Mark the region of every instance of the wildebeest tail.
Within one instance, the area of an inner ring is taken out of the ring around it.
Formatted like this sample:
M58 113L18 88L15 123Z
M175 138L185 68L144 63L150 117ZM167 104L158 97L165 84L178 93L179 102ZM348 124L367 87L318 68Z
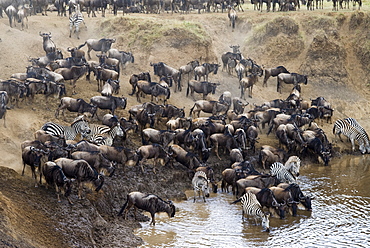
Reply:
M127 195L127 200L126 201L120 210L118 214L118 216L121 216L123 212L126 208L128 204L129 199L129 195Z
M189 82L188 82L186 95L188 98L189 90Z
M77 49L79 49L86 45L87 42L85 41L86 42L82 44L77 47Z
M195 103L194 105L190 110L189 116L193 116L192 115L193 110L196 105Z

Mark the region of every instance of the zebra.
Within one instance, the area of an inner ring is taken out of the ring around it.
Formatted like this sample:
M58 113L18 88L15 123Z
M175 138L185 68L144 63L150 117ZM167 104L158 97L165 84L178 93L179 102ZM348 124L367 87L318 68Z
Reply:
M253 217L257 225L257 218L260 218L262 221L262 225L263 229L267 232L269 232L269 218L270 214L269 213L265 213L262 211L262 207L257 198L255 194L248 192L249 193L245 193L242 197L235 201L230 204L234 204L238 202L241 202L242 206L242 218L244 221L244 215L251 216Z
M360 152L363 154L366 154L365 139L364 135L360 132L348 122L344 120L340 119L339 119L335 121L333 129L333 133L335 136L335 141L336 139L337 135L342 142L344 142L343 141L340 135L342 134L349 138L351 142L353 153L355 150L355 139L358 143Z
M95 133L97 134L91 136L90 139L91 142L97 145L103 145L112 146L114 138L117 136L124 137L125 135L125 133L119 123L118 124L110 129L108 126L108 132L99 133Z
M365 147L367 151L367 153L370 153L370 144L369 137L365 129L358 123L356 119L350 117L345 119L343 119L347 122L359 132L363 138L365 142Z
M71 16L70 14L69 21L70 32L69 36L71 39L71 35L72 33L73 27L75 27L75 31L77 34L77 39L79 39L79 27L81 23L82 22L85 26L87 28L86 24L85 24L83 16L80 10L80 6L81 5L77 4L75 6L75 14L74 12Z
M270 172L271 176L276 176L278 180L282 183L287 183L291 184L292 183L296 183L296 179L295 178L292 174L293 173L289 172L283 164L279 162L274 162L270 167Z
M194 198L193 202L195 202L197 193L198 191L199 197L201 197L201 193L202 195L204 202L206 202L205 197L209 197L209 190L208 185L209 181L208 181L206 173L203 171L197 171L194 176L192 180L192 183L194 191Z
M44 124L41 128L41 130L45 131L45 132L54 136L64 136L65 140L75 140L76 136L80 133L82 136L82 138L86 138L91 131L89 127L88 122L84 119L84 115L81 115L74 119L74 120L71 125L72 126L65 126L52 122L48 122Z

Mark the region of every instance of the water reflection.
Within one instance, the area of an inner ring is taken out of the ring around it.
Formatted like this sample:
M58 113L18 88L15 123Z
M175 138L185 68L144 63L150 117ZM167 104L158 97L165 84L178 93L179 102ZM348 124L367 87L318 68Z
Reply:
M174 203L178 210L174 218L169 219L166 214L159 215L156 227L149 226L149 222L143 223L143 227L136 230L136 234L144 239L146 243L141 247L248 247L252 246L267 247L295 247L299 246L306 247L370 247L370 230L368 226L370 209L370 174L369 170L370 156L347 156L332 161L330 166L325 166L313 164L303 166L298 183L305 194L312 194L315 198L312 203L313 207L313 212L300 210L297 217L288 216L284 221L276 218L270 218L271 233L262 232L262 227L254 224L254 220L242 221L240 205L229 205L235 199L231 194L223 193L212 194L205 204L200 200L193 203L193 191L186 192L189 197L187 201Z

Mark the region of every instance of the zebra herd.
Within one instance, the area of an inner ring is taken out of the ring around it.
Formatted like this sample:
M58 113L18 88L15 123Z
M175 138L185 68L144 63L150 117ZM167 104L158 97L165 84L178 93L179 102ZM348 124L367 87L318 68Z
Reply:
M64 126L57 123L52 122L48 122L44 124L41 128L46 133L58 137L65 137L65 140L75 140L78 134L81 134L82 138L88 140L92 143L100 145L106 145L111 146L115 137L120 136L121 137L125 135L123 130L119 123L110 129L108 126L99 125L95 124L89 124L84 115L82 115L74 119L70 126Z

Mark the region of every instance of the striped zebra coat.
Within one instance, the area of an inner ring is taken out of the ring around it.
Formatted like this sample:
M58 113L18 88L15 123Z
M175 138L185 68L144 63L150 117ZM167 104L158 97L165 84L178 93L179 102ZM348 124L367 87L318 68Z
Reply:
M351 141L352 149L353 153L355 150L355 142L356 140L359 146L359 150L362 154L366 154L365 139L364 134L362 134L348 122L344 120L340 119L339 119L335 121L333 129L333 133L335 136L335 142L337 137L343 142L343 141L340 135L342 134L346 136Z
M194 191L194 198L193 202L195 202L197 193L198 193L199 197L203 197L204 202L206 202L205 197L209 197L209 190L208 185L209 181L208 181L206 173L202 171L197 171L194 176L192 180L192 183Z
M51 135L61 137L59 136L64 136L66 141L67 140L75 140L76 136L81 133L82 137L82 138L86 138L91 131L87 121L85 120L83 115L82 115L78 117L72 122L71 126L65 126L52 122L48 122L44 124L41 128L46 133Z
M360 132L361 136L362 137L363 137L365 144L365 146L367 153L370 153L370 144L369 137L365 129L358 123L356 119L352 118L348 117L350 118L343 119L347 122L359 132Z
M270 167L270 172L271 176L276 176L280 183L287 183L291 184L292 183L296 183L296 179L292 174L291 172L287 170L287 169L283 164L279 162L274 162Z
M82 23L84 24L87 29L83 16L80 10L80 6L81 5L77 4L75 6L75 12L70 15L69 20L69 24L70 32L69 36L71 39L71 33L72 35L73 28L75 28L75 32L77 36L77 39L79 39L80 25Z
M95 144L100 145L105 145L112 146L115 137L117 136L124 137L125 133L121 127L119 123L117 125L111 128L98 125L93 126L93 128L90 124L90 127L92 127L92 133L89 138L90 141Z
M257 198L255 194L251 193L247 192L249 193L245 193L241 198L231 203L234 204L238 202L241 202L243 210L242 211L242 218L244 221L244 215L251 216L255 219L256 225L257 223L257 218L261 219L263 229L269 232L269 213L265 213L262 211L262 207Z

